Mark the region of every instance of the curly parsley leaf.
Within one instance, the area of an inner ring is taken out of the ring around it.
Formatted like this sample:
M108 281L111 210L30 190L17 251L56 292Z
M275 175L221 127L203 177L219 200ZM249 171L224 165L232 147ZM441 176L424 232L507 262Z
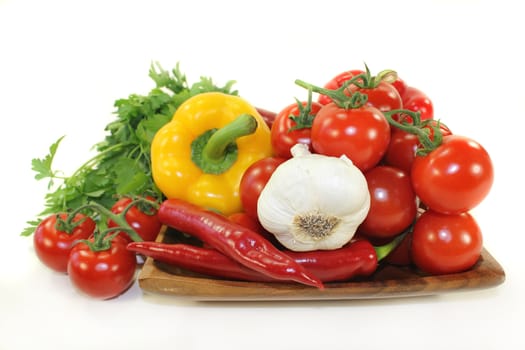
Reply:
M48 188L51 188L55 182L53 181L57 176L57 172L52 169L53 161L57 151L59 145L65 136L65 135L61 137L49 147L49 153L43 158L36 158L31 161L32 166L32 170L36 172L35 177L36 180L41 180L45 178L50 178Z
M200 93L216 91L238 96L238 91L232 89L235 81L229 81L223 86L216 85L211 78L204 77L190 86L185 75L179 70L179 63L170 71L165 70L157 63L152 63L149 70L149 75L156 85L147 95L133 94L115 101L115 119L105 126L106 133L105 139L93 145L97 155L83 163L70 177L59 176L60 172L52 169L53 160L63 136L50 146L49 153L44 158L32 160L32 168L36 173L35 178L39 180L49 178L48 192L45 196L45 207L35 220L27 221L28 226L21 234L25 236L31 235L42 217L49 214L69 211L92 201L99 203L109 209L119 196L151 194L155 195L160 199L162 195L152 179L150 153L151 142L156 132L171 119L178 107L189 98ZM55 180L61 180L61 184L56 184Z

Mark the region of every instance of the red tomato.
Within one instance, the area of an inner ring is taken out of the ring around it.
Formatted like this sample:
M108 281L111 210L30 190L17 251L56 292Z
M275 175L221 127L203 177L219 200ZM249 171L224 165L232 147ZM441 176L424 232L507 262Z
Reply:
M260 194L264 188L270 177L278 166L286 160L285 158L277 157L268 157L257 161L247 168L241 179L239 190L241 201L244 211L253 218L258 220L257 209L257 204Z
M453 215L442 214L429 210L422 214L416 222L414 226L413 235L411 245L411 253L414 264L421 270L430 274L444 274L461 272L467 270L473 266L479 259L482 247L482 234L478 225L474 218L468 213Z
M336 90L342 87L345 82L349 80L353 77L357 75L365 73L364 71L360 70L350 70L338 74L324 85L323 88L331 90ZM325 95L320 94L318 98L318 102L323 105L333 102L331 98Z
M385 164L396 167L410 174L413 161L419 144L419 140L417 136L397 128L392 128L391 140L384 157Z
M451 135L443 138L442 144L425 156L417 156L412 164L411 177L414 190L423 203L433 210L447 214L456 214L468 211L477 206L488 194L492 186L494 177L492 161L486 150L478 142L463 136Z
M128 289L132 284L134 280L137 265L135 253L127 250L127 240L117 237L111 243L110 249L99 251L92 251L86 243L82 242L74 246L71 252L67 270L72 284L80 291L92 297L99 299L109 299L118 296ZM93 242L93 237L88 240Z
M392 130L391 141L383 159L386 164L396 167L410 174L411 170L412 164L416 156L416 152L420 144L419 140L417 136L397 128L393 127ZM443 137L447 136L452 134L450 130L444 125L440 123L440 130ZM433 129L428 126L430 139L433 139L434 133Z
M357 91L364 94L368 96L367 104L376 108L383 112L403 108L403 105L401 97L395 87L391 84L382 80L377 86L370 88L359 88L353 84L348 88L352 91Z
M391 84L395 87L399 94L401 98L402 98L405 93L407 86L406 82L400 78L398 76L397 79Z
M375 107L367 106L351 109L345 109L331 102L320 110L313 122L311 135L313 148L316 153L338 157L344 154L363 172L375 166L381 159L385 153L390 141L390 125L381 112Z
M434 133L435 135L434 129L437 125L438 121L436 120L427 120L426 124L422 127L427 129L429 137L432 141L434 138ZM441 134L442 137L448 136L452 134L451 130L444 124L440 122L439 125L439 130Z
M154 209L143 207L140 205L136 205L127 211L125 218L127 223L134 229L143 240L148 241L154 241L156 238L162 226ZM125 197L119 200L112 206L111 211L116 214L122 213L127 206L133 201L131 198ZM113 220L108 220L108 227L117 227L118 225ZM130 237L124 233L120 234L131 242ZM148 197L149 200L155 200L151 197Z
M73 223L77 223L81 220L84 220L73 229L71 234L56 228L57 220L57 215L51 215L43 220L37 227L34 234L34 249L40 261L48 267L56 271L63 273L67 273L67 263L73 242L80 239L87 239L94 231L96 227L96 223L91 218L79 213L73 219ZM62 213L58 216L63 220L67 220L67 214Z
M290 148L298 143L302 143L311 147L311 125L300 129L290 130L298 124L289 117L292 116L298 116L302 113L297 102L288 106L278 113L272 125L271 132L271 141L275 156L286 158L291 158ZM312 102L309 115L315 116L322 106L320 103ZM302 102L302 106L306 106L308 102Z
M410 86L407 86L403 95L402 96L402 100L403 108L416 112L420 112L420 116L421 120L426 120L433 119L434 115L434 111L433 104L429 97L424 93L420 90Z
M391 166L377 166L365 173L371 198L370 207L367 217L359 227L359 231L368 237L379 238L392 238L400 234L412 224L417 214L417 200L411 184L410 177L404 172Z

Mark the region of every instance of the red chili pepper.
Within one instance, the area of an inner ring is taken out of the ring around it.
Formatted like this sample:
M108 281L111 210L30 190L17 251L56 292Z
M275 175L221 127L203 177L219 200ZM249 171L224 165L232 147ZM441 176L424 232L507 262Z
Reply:
M264 282L275 281L275 279L248 268L240 264L214 249L199 247L188 244L178 243L172 244L148 241L144 242L132 242L128 244L127 249L145 256L195 272L216 277L256 282Z
M196 272L217 277L256 282L268 282L277 280L247 268L214 249L205 248L179 243L173 244L153 242L133 242L128 245L128 249L146 256ZM358 240L342 248L334 250L303 252L287 252L295 261L317 275L322 282L344 281L359 276L368 276L375 272L378 262L375 248L366 240Z
M238 212L228 216L228 219L233 222L249 229L257 233L262 236L269 241L272 245L276 247L281 251L283 247L280 243L275 237L275 236L263 228L261 224L255 219L251 216L244 212Z
M159 220L164 224L183 232L193 235L246 267L278 280L290 280L323 289L323 284L319 278L297 263L291 258L273 246L270 242L254 231L232 222L226 217L179 199L167 199L160 206L158 213Z
M378 264L378 256L376 252L376 248L367 240L357 240L341 248L333 250L298 252L286 252L290 257L316 275L324 282L343 281L359 276L367 277L371 275L376 271Z

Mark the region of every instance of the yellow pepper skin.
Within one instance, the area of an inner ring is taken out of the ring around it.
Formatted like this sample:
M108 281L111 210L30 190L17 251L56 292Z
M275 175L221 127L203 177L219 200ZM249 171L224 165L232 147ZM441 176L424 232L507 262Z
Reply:
M210 92L197 95L187 100L178 108L170 122L166 124L155 134L151 148L152 174L155 183L167 198L178 198L228 215L242 210L239 191L240 181L246 169L256 161L272 155L270 129L254 107L240 97L216 92ZM223 152L221 147L208 147L212 154L211 160L205 157L204 163L217 163L220 170L214 173L204 169L193 159L197 140L212 129L227 130L226 125L231 125L242 115L250 117L253 123L251 131L233 139ZM229 166L222 167L222 154L231 153L232 144L236 151Z

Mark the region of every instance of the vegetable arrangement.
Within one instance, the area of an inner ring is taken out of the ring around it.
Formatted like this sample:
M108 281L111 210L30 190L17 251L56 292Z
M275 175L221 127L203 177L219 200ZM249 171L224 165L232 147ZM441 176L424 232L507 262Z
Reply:
M37 179L49 178L50 191L46 198L46 208L22 235L33 235L36 255L49 268L68 275L73 285L85 294L101 299L115 298L132 285L140 258L146 256L207 276L245 281L298 283L323 290L328 283L372 276L383 263L409 266L423 274L442 274L462 272L473 267L479 259L482 247L482 233L470 211L482 202L491 189L494 175L490 156L480 144L469 137L453 134L445 124L434 118L432 101L420 89L410 86L392 70L384 70L373 76L368 67L341 72L320 87L300 80L294 82L306 90L307 98L286 106L277 113L254 107L232 89L233 81L217 88L208 77L190 86L178 66L169 73L156 64L149 72L157 86L146 96L132 95L127 99L117 100L117 119L106 127L108 137L96 145L97 155L85 163L71 177L64 177L51 166L62 138L52 145L48 156L32 161ZM171 243L154 241L163 226L169 227L169 234L190 239Z

